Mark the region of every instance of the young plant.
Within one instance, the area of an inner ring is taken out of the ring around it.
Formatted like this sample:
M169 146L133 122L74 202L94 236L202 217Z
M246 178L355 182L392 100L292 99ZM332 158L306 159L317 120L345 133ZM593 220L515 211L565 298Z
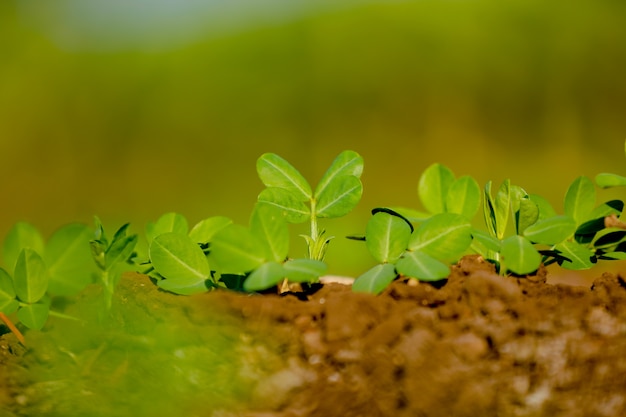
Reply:
M146 234L149 244L149 260L150 268L146 271L156 282L158 286L173 293L187 295L202 292L223 285L216 276L216 271L212 269L207 258L214 236L221 230L232 224L231 220L225 217L217 216L205 219L198 223L189 231L188 223L185 217L177 213L167 213L160 217L157 221L146 226Z
M249 228L234 224L230 225L217 233L212 242L209 258L221 275L239 276L243 281L243 290L248 291L260 291L279 285L281 292L289 291L289 283L310 283L317 282L318 278L326 272L326 264L319 259L292 259L288 258L289 244L289 232L286 219L282 210L271 204L260 202L255 205L251 216Z
M330 238L325 237L325 231L318 228L318 218L334 218L343 216L351 212L360 200L362 193L362 185L360 178L363 168L363 158L354 151L343 151L338 155L322 177L314 191L299 171L278 155L271 153L264 154L257 160L257 171L260 179L266 187L258 196L258 203L277 207L289 223L310 222L310 236L303 235L308 247L308 259L322 261L324 257Z
M564 268L577 270L591 268L598 258L609 259L608 253L616 247L624 236L619 236L605 232L604 217L619 213L623 208L623 202L616 200L609 201L595 208L596 193L592 181L584 175L573 181L566 193L564 201L564 215L558 215L546 200L539 196L527 194L522 188L511 184L509 180L504 181L494 199L491 195L491 183L486 184L485 193L484 213L489 235L475 229L473 249L495 264L501 273L511 272L520 275L532 273L539 267L542 262L546 265L556 262ZM515 222L515 235L505 236L507 223L511 213Z
M425 281L435 281L444 279L451 273L448 264L457 260L469 247L472 241L470 222L463 215L456 213L439 213L425 220L416 228L403 216L391 209L374 209L366 229L365 240L368 250L379 264L357 278L353 285L353 291L379 294L399 275Z
M96 229L95 238L89 242L92 256L98 269L98 281L103 285L105 305L106 309L110 309L115 288L121 278L122 273L131 269L135 255L134 251L138 238L136 234L129 235L128 232L129 223L125 224L116 231L110 241L107 237L100 219L96 217L95 219Z
M5 322L23 343L23 337L6 316L16 312L20 322L28 328L38 330L44 326L49 315L71 318L61 313L49 310L52 296L71 296L76 294L91 282L93 269L90 263L90 255L88 243L92 233L87 226L80 224L71 224L61 228L54 233L46 244L38 230L28 223L21 222L14 225L4 241L3 252L4 263L7 269L0 268L0 313Z

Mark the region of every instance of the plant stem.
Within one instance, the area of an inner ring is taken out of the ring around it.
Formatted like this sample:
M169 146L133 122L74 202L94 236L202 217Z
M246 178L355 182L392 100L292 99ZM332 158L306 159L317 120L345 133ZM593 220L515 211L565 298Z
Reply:
M313 244L309 248L309 259L317 259L317 255L319 255L315 253L318 245L318 231L316 211L316 202L315 198L311 198L310 205L311 215L310 236Z
M24 336L23 335L19 330L5 314L0 312L0 320L6 324L6 325L9 329L16 337L20 343L24 346L26 345Z

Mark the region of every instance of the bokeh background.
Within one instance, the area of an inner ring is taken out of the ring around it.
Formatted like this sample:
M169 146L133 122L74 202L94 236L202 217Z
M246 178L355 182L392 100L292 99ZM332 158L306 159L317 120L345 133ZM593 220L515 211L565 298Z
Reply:
M291 0L59 0L52 2L5 0L0 2L0 236L4 236L12 224L22 219L33 223L47 235L60 225L73 221L91 222L94 213L113 226L130 221L135 231L142 232L146 223L169 211L182 212L193 223L211 215L226 215L244 225L261 186L254 165L262 152L276 152L294 164L314 184L339 150L353 149L365 157L363 201L347 218L323 223L335 238L327 258L332 273L356 275L373 263L362 245L341 236L363 232L371 208L378 206L419 207L416 188L420 173L433 162L446 163L457 175L470 174L482 183L510 178L530 192L544 195L560 210L567 185L580 174L592 176L602 171L626 174L623 146L626 130L626 2L602 0L589 2L522 0L313 1ZM294 237L292 254L304 253L304 245ZM607 198L621 192L601 192Z

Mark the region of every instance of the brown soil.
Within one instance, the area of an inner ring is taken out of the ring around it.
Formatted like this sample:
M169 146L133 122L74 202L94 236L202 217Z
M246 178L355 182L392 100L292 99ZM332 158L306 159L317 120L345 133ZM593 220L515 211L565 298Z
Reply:
M174 297L145 284L146 277L129 277L120 284L119 294L132 286L132 291L148 291L151 298L162 298L162 305L184 310L191 326L215 320L216 311L238 326L238 361L232 365L245 369L249 379L255 379L242 406L214 409L208 406L192 415L222 417L358 416L626 416L626 281L620 276L607 273L593 283L591 288L547 284L545 271L528 278L501 277L495 274L491 265L469 256L455 266L444 286L398 280L380 296L354 293L345 285L327 284L304 300L292 295L246 295L222 291L191 297ZM0 382L0 406L18 416L24 415L15 400L20 397L14 384L29 384L19 380L19 372L12 372L12 381ZM5 335L0 346L0 376L7 365L6 355L22 358L25 352L6 342L10 335Z

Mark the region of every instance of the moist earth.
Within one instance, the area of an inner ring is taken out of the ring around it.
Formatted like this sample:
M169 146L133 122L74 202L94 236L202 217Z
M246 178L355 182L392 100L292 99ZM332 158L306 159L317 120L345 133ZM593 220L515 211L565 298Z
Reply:
M157 289L145 275L128 274L117 288L114 304L126 311L118 316L118 326L129 328L128 322L148 316L150 325L173 332L181 326L195 338L185 338L187 346L208 346L213 339L202 334L219 331L233 355L227 358L228 365L200 368L210 375L235 381L237 392L224 392L221 396L238 395L235 402L210 399L201 404L190 394L187 415L225 417L362 416L626 416L626 282L621 274L606 273L594 281L591 288L547 283L545 268L528 277L504 277L496 274L492 265L474 256L461 259L447 280L432 284L399 278L379 296L352 292L348 285L328 283L305 293L247 295L223 290L190 297L175 296ZM71 410L80 393L53 400L51 394L32 388L43 384L32 375L38 364L54 367L46 334L55 329L27 333L28 349L19 345L10 333L0 337L0 416L61 415L57 410ZM114 367L119 381L132 372L133 364L127 355L123 366ZM111 407L133 411L132 401L116 398ZM97 348L85 342L75 347L74 356ZM180 349L171 349L165 351L180 356ZM162 325L178 320L171 329ZM84 367L76 374L84 379ZM201 382L200 389L211 382Z

